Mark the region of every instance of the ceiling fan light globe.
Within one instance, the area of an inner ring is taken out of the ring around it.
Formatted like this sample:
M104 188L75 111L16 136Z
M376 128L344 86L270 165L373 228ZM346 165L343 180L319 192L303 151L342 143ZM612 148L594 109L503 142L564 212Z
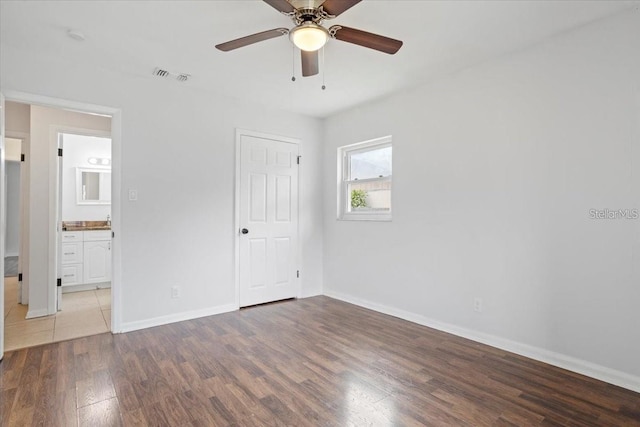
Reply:
M312 23L304 23L290 31L290 39L294 44L297 47L302 50L311 52L316 51L323 47L326 43L328 41L329 35L328 31L322 26Z

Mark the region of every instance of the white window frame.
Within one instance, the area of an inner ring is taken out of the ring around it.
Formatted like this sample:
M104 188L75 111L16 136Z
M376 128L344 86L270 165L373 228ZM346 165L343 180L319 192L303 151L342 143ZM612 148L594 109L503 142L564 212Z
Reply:
M348 193L349 184L366 182L387 181L392 183L392 179L393 171L390 176L358 180L350 180L350 159L351 155L363 152L370 151L387 147L392 147L392 136L387 136L345 146L339 147L337 159L338 163L337 168L338 173L337 186L338 201L337 202L337 220L344 220L367 221L391 221L392 217L392 207L387 211L366 211L352 212L349 210L351 199ZM393 195L393 186L391 192Z

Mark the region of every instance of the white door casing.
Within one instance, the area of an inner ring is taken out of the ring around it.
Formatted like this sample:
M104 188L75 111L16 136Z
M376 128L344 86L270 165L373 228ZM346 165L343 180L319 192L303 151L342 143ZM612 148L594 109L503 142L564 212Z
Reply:
M238 131L237 138L239 156L237 180L236 184L239 201L238 206L238 259L239 307L296 297L299 293L298 266L298 145L297 140L245 131Z
M57 169L57 184L55 189L57 202L56 217L56 280L57 278L55 297L55 307L56 311L62 311L62 287L63 273L62 264L65 250L62 239L62 207L63 165L63 157L59 154L58 154ZM62 133L58 132L56 136L58 153L59 153L64 149L64 142L62 137Z

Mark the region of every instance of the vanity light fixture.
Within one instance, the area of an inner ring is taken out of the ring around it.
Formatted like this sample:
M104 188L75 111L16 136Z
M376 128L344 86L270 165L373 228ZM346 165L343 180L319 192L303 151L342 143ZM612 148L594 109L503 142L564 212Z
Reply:
M111 164L111 159L107 158L101 158L92 157L88 158L88 163L92 165L96 165L107 166Z

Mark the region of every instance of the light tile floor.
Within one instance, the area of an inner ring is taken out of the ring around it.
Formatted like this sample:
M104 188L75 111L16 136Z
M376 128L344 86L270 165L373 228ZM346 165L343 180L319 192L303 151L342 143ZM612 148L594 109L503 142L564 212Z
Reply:
M62 310L54 315L26 320L25 318L29 306L17 304L17 289L18 285L16 277L7 277L5 281L5 308L4 312L5 320L5 352L17 349L42 344L97 334L109 331L111 322L111 293L109 288L62 294Z

